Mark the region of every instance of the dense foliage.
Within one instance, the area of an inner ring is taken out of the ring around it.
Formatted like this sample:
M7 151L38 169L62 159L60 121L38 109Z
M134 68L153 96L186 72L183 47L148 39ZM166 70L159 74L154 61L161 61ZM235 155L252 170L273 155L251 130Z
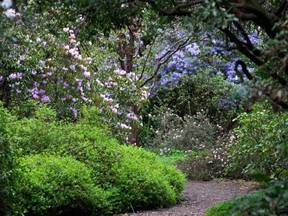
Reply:
M45 215L64 214L76 210L83 214L106 214L168 206L178 203L185 181L184 176L172 166L166 165L160 161L156 155L137 147L121 145L103 130L93 124L96 119L86 117L77 123L72 123L57 121L55 112L45 106L36 111L35 117L25 118L18 120L13 116L7 123L7 131L5 135L10 146L18 150L21 157L16 160L20 163L16 168L18 177L15 181L12 199L5 200L12 206L11 213L41 214ZM33 199L27 199L27 195L33 197Z
M245 215L265 216L278 215L288 215L288 187L287 182L281 181L276 182L272 182L268 185L267 185L262 189L258 192L254 194L246 195L234 198L233 200L227 201L222 202L210 208L206 211L205 216L215 215L219 216L230 215L236 216Z
M5 0L0 3L0 197L0 214L65 215L72 211L86 215L108 214L169 206L178 202L185 181L183 176L172 164L176 164L190 179L205 180L226 177L232 178L247 177L270 183L260 194L237 199L220 205L220 211L230 214L274 215L287 213L287 176L288 172L287 115L288 104L287 75L288 68L287 53L287 12L288 4L286 0L249 1L245 0L189 0L183 1L165 0L68 0L64 1L24 0L13 1ZM134 144L129 146L119 144L125 142Z
M288 124L287 121L288 117L286 112L275 113L267 102L256 104L252 107L252 112L248 113L243 113L238 116L239 126L233 130L233 135L231 135L231 139L236 139L229 147L228 153L230 158L230 167L237 167L241 168L243 172L252 175L262 174L268 176L273 176L277 178L283 177L287 177L288 162L287 157L288 152L287 137L287 128Z
M11 199L13 192L11 189L11 181L14 179L15 175L15 169L16 163L14 159L15 153L16 155L17 150L10 145L7 139L6 134L8 129L7 125L10 120L12 120L11 116L7 110L1 108L0 109L0 165L0 202L1 206L0 211L1 214L5 214L3 213L10 208L9 207L7 201L7 200ZM0 106L2 106L1 102Z
M20 158L19 165L17 172L19 180L15 183L13 205L11 211L12 214L55 215L69 215L77 213L81 215L99 215L108 213L110 207L107 198L107 192L96 186L91 177L91 170L86 167L85 164L78 161L71 157L64 157L40 154L38 155L30 155Z

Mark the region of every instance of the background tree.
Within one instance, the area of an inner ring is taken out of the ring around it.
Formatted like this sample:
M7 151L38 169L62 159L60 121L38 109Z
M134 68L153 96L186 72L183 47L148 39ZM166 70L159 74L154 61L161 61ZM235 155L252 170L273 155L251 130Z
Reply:
M287 50L286 48L287 40L286 36L287 26L285 21L287 17L287 1L253 1L239 0L235 1L217 0L206 1L202 0L174 1L175 0L139 0L129 1L111 0L104 13L102 9L107 2L97 1L82 1L81 6L85 5L90 9L85 11L88 17L96 13L99 18L104 16L109 10L109 17L106 23L111 27L120 26L128 20L120 17L125 15L136 14L141 17L144 11L152 8L155 11L161 16L167 17L166 21L172 18L182 17L186 22L190 22L191 26L197 26L201 22L202 26L222 32L224 36L234 44L228 49L235 49L246 56L246 61L237 60L235 68L243 73L248 79L253 81L254 87L259 94L266 94L277 104L284 108L288 108L286 95L287 87ZM249 33L257 31L263 42L260 46L248 37ZM253 71L249 71L249 65L252 63L257 68ZM97 20L96 16L93 17Z

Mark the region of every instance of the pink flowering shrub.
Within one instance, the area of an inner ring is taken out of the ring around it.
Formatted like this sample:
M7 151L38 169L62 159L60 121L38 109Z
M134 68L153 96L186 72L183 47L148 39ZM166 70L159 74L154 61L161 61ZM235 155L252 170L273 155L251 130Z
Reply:
M91 67L89 59L83 57L80 53L80 42L76 40L76 27L65 28L56 35L42 31L49 16L45 13L43 17L36 14L31 23L26 22L26 17L19 16L13 20L6 20L6 28L12 28L10 33L14 36L14 41L4 40L0 43L0 46L5 48L2 54L3 66L0 71L1 78L0 85L2 90L1 99L6 101L6 106L14 106L21 105L22 101L30 98L44 104L49 103L63 117L68 117L77 118L77 111L83 102L91 102L90 95L90 71ZM14 21L18 24L14 26Z
M71 119L75 121L79 119L83 105L92 107L94 106L101 111L97 114L104 116L103 124L108 124L118 138L124 141L131 129L141 124L141 118L133 107L140 107L147 99L149 94L146 88L137 88L138 79L138 75L133 72L128 73L118 69L119 67L115 60L118 56L107 47L95 42L92 47L92 42L80 41L78 36L86 25L85 17L79 16L73 25L69 24L55 33L47 30L51 27L53 20L50 14L46 12L41 15L37 14L33 17L29 16L30 22L27 22L28 18L24 14L20 14L12 20L8 19L1 20L3 26L5 26L5 31L13 36L13 40L4 37L0 42L0 46L3 51L1 57L3 65L0 69L0 100L4 101L5 107L21 107L26 110L23 106L28 101L34 100L39 102L40 105L47 104L57 111L58 117ZM27 113L21 113L25 116Z

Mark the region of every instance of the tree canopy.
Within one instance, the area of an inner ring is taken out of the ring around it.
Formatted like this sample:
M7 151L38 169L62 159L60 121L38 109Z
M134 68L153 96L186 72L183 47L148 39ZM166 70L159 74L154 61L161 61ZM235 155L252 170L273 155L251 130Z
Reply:
M130 18L137 17L143 17L146 12L152 10L158 14L157 21L169 20L176 19L180 22L186 22L191 31L197 31L196 27L201 23L201 28L205 27L219 31L233 44L227 49L235 49L246 56L246 60L240 60L236 61L235 68L237 72L239 67L241 71L250 80L252 80L259 94L266 94L276 103L287 109L288 105L286 96L288 67L287 62L287 27L287 11L288 3L284 0L264 1L257 0L253 1L243 0L187 0L183 1L167 0L133 0L89 1L79 1L65 1L71 4L75 4L82 7L84 14L91 18L91 23L101 22L105 29L121 27L128 24ZM248 36L252 33L256 33L258 38L252 38ZM255 69L253 72L249 70L251 63Z

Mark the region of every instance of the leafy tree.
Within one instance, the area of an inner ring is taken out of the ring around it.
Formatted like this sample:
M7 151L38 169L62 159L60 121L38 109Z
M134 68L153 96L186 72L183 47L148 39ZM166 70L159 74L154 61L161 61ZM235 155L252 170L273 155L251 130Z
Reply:
M286 95L287 87L287 36L287 25L285 21L287 17L287 1L259 1L235 0L231 1L221 0L191 0L185 1L163 0L136 0L132 1L116 0L111 0L108 5L106 1L70 1L71 4L85 5L90 10L82 11L88 16L95 14L99 17L105 17L104 22L109 24L112 29L118 24L120 26L127 22L127 19L119 19L122 15L133 16L142 16L145 11L152 9L162 16L170 18L178 18L182 21L188 22L193 29L201 23L204 27L222 32L225 37L234 45L228 49L235 49L246 56L247 60L237 60L235 67L237 72L239 67L248 79L253 81L255 87L258 91L267 95L276 103L284 108L288 108ZM260 37L261 41L260 46L258 41L252 40L248 35L256 31ZM252 63L256 69L255 71L249 71L249 64ZM102 10L104 6L106 10ZM95 20L98 17L94 16ZM107 15L108 10L109 18Z

